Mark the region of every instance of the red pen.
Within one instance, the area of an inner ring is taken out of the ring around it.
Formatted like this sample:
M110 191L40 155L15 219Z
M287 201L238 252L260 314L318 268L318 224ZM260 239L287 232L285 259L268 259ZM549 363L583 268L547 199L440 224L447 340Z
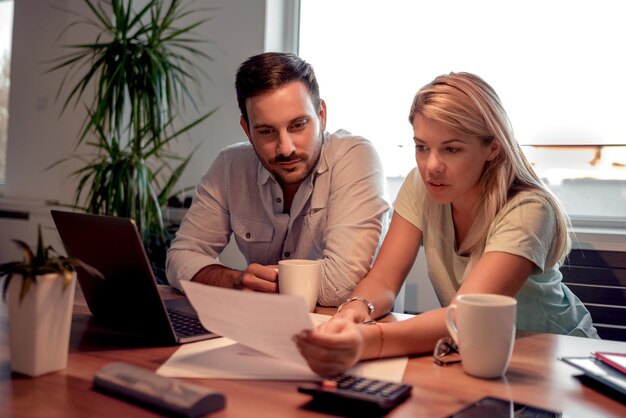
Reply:
M592 353L595 358L599 360L603 363L610 366L624 374L626 374L626 353L621 353L599 352Z

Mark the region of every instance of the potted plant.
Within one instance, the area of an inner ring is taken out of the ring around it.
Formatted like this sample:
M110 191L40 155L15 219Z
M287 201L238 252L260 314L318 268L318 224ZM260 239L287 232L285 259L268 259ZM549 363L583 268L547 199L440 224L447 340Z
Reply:
M206 12L212 8L192 9L178 0L147 0L137 9L133 0L84 0L92 14L70 25L88 24L98 32L93 39L84 43L66 46L71 52L55 60L50 71L62 70L66 73L58 93L73 79L63 105L63 111L80 104L86 107L86 119L78 141L92 148L93 154L71 156L84 160L84 166L73 173L79 178L73 206L91 213L133 218L146 246L150 242L164 244L166 237L161 208L171 196L193 153L183 158L170 150L171 142L207 119L216 108L187 124L181 123L181 108L187 100L196 108L193 92L200 91L198 74L206 75L197 59L212 60L210 56L195 46L207 41L194 36L193 30L209 20Z
M0 264L0 280L4 279L3 288L3 299L8 302L10 353L12 370L32 377L66 368L67 363L71 318L76 282L76 274L73 267L78 265L98 275L96 270L77 259L61 256L51 247L44 247L40 225L38 231L37 249L35 254L23 241L13 240L23 251L23 260Z

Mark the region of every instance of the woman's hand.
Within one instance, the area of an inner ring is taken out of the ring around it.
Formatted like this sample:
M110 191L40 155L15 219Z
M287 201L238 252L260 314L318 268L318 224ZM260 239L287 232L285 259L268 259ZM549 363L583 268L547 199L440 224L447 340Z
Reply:
M362 309L361 310L346 308L335 314L332 318L332 320L339 319L343 319L355 323L359 323L368 322L372 320L372 319L366 311Z
M356 364L361 357L364 345L363 336L354 322L342 319L335 319L319 325L316 329L304 331L293 337L299 349L313 371L323 376L333 376L344 373Z

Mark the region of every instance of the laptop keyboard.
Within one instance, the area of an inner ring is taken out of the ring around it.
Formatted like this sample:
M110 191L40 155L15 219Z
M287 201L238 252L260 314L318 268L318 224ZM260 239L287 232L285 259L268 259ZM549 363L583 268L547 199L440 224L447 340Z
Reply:
M184 337L207 334L205 333L209 332L203 327L198 318L186 315L172 309L168 309L168 313L174 329L177 335Z

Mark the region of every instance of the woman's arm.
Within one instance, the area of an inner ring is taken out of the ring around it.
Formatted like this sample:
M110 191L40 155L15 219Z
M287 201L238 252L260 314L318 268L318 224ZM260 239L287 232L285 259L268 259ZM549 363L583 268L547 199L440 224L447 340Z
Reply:
M347 321L330 321L338 324L320 327L295 337L299 348L313 370L322 375L331 375L346 372L358 361L364 359L428 353L432 351L437 340L447 335L445 320L446 308L439 308L416 316L408 320L374 325L355 324ZM490 252L484 254L468 274L457 294L468 293L495 293L514 296L531 273L534 263L522 257L502 252ZM369 285L366 290L375 289L375 285ZM372 296L373 301L378 299Z
M445 334L444 309L438 309L417 316L409 320L387 323L365 324L359 324L343 319L334 319L325 323L310 331L305 331L293 337L297 346L313 371L324 376L331 376L346 372L360 360L384 357L391 357L417 353L423 353L432 351L436 340Z
M416 258L422 238L422 232L394 211L390 225L377 258L371 270L361 282L357 285L352 294L354 296L360 296L371 302L375 308L374 317L381 317L392 309L395 298L401 287ZM357 322L361 322L371 319L366 305L360 301L353 301L343 306L340 313L335 317L343 318Z
M456 295L470 293L487 293L507 295L514 297L532 272L534 264L526 258L503 252L488 252L483 255L468 274ZM420 314L408 320L382 324L385 337L381 357L426 353L432 351L436 342L440 338L448 335L445 319L445 314L447 306ZM375 335L374 330L363 330L365 342L374 339ZM363 354L368 354L366 349Z
M516 255L504 252L494 252L484 253L480 258L476 264L467 275L457 294L464 293L492 293L506 295L514 297L524 284L533 271L534 265L531 261L526 258Z
M506 295L514 297L532 272L534 264L526 258L503 252L489 252L482 255L479 260L466 277L456 295L470 293L489 293ZM385 340L385 346L381 355L386 356L417 354L432 351L437 340L449 334L445 323L445 313L448 307L444 307L420 314L408 320L394 323L384 324Z

